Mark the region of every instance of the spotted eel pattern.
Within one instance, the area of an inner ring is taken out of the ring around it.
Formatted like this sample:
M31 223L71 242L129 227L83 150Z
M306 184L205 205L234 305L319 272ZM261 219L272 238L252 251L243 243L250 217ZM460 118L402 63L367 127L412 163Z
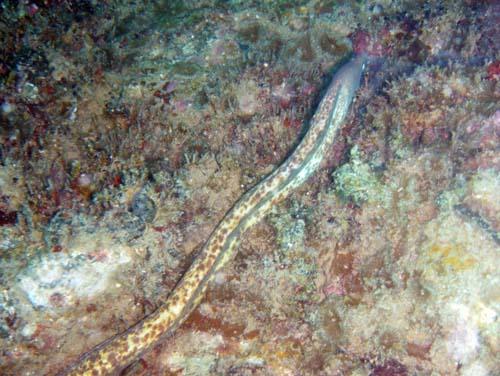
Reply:
M59 375L108 375L117 373L162 339L175 331L202 299L209 282L218 270L224 266L231 257L243 233L251 226L261 219L271 207L288 196L291 191L303 183L318 167L333 142L338 129L343 123L360 82L365 60L365 56L357 56L341 67L335 75L316 112L311 120L309 129L293 153L272 173L259 184L242 196L222 220L210 236L200 253L179 282L165 303L154 312L126 331L102 343L88 353L82 356L77 363Z

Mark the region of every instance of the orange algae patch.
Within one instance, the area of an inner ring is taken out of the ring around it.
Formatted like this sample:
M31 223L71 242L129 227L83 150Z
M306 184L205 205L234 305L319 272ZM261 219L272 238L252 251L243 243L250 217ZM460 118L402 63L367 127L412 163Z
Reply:
M189 317L185 322L182 327L187 329L196 330L204 332L208 332L212 330L221 334L225 338L233 338L238 337L242 335L245 329L244 325L228 323L216 318L211 318L203 315L196 309Z
M267 364L273 369L279 371L284 367L288 368L299 363L303 360L303 352L299 341L291 339L285 339L279 342L266 343L262 346L260 356L265 359Z
M260 335L260 331L257 329L255 329L250 331L246 333L245 332L244 338L248 340L252 340L258 338Z
M467 252L462 245L448 244L435 244L430 247L429 252L430 256L438 259L440 263L444 268L448 268L454 271L458 272L466 270L471 268L477 264L477 260L473 257L467 254Z

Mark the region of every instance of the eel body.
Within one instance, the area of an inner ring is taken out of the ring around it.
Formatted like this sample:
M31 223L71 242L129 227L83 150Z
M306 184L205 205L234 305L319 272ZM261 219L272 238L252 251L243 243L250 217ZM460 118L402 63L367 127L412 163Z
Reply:
M309 129L293 153L273 172L239 199L214 230L198 255L176 286L164 304L151 314L126 331L109 339L81 357L74 365L59 375L88 375L92 376L116 374L165 337L173 333L198 304L203 297L209 283L217 271L224 266L231 257L242 234L251 226L261 219L271 207L288 196L291 191L303 183L318 167L332 144L336 134L348 114L351 103L358 88L365 61L365 56L357 56L341 67L334 76L311 121Z

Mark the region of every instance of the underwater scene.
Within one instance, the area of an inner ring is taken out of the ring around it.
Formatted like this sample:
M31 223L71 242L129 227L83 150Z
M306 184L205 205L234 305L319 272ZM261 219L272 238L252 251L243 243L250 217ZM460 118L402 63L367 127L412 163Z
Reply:
M500 370L500 2L493 0L187 0L0 0L0 376L72 375L395 376L499 376Z

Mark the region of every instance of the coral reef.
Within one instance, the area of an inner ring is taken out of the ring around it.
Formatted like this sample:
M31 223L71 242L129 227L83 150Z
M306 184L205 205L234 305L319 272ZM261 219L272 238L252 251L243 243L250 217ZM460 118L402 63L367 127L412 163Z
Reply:
M126 374L207 375L491 375L500 373L498 312L499 178L500 92L498 23L500 8L495 2L461 1L263 1L7 1L0 4L0 285L0 373L4 375L55 374L93 346L134 324L163 302L210 233L234 202L278 165L297 144L334 69L353 52L369 54L369 66L353 110L321 170L244 236L235 259L219 272L202 303L176 333L131 366Z

